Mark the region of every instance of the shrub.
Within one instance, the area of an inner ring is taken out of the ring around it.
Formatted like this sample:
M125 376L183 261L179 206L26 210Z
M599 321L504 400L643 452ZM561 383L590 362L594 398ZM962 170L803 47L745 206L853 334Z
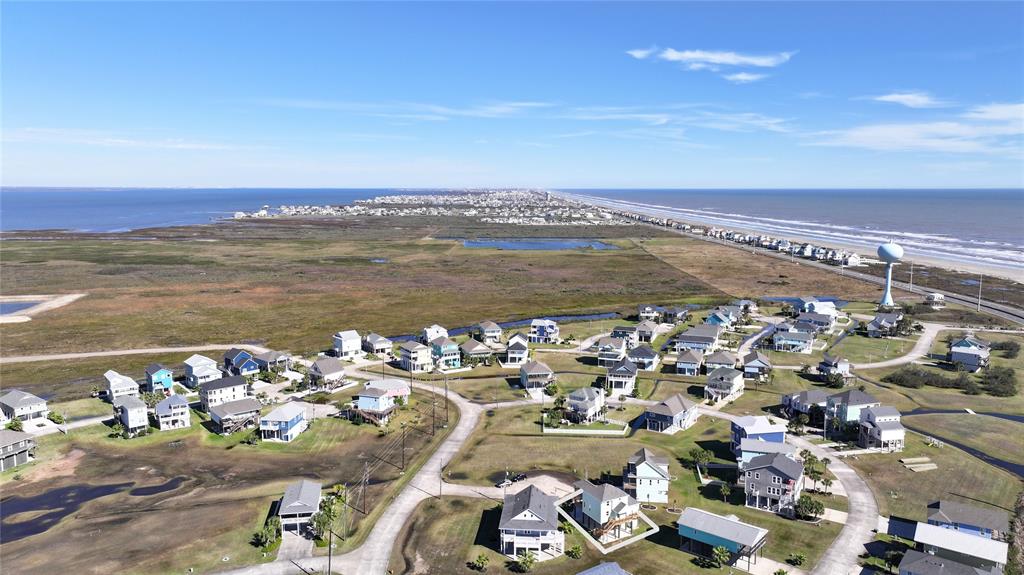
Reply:
M1015 359L1018 355L1021 347L1020 343L1013 341L1003 341L999 342L995 342L991 344L991 350L996 351L1004 351L1004 357L1008 359Z
M582 555L582 549L579 544L575 544L566 551L566 555L573 559L579 559Z
M65 419L63 415L59 413L51 411L46 418L52 422L58 424L65 424Z
M6 429L19 432L23 431L23 424L20 419L14 418L7 424Z
M983 371L982 378L982 385L987 392L992 395L1002 397L1011 397L1017 395L1018 389L1014 369L1005 367L994 367L990 366Z

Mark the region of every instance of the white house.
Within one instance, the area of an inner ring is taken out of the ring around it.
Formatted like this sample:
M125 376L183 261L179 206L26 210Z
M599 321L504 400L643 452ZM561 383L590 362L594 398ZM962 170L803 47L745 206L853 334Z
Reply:
M969 334L950 343L948 358L949 363L961 365L967 371L975 372L985 367L989 364L991 345L989 342L980 339L971 334Z
M707 377L704 393L705 398L715 402L726 400L732 400L742 395L744 388L743 372L730 368L722 367L712 371Z
M504 363L505 367L515 367L524 365L528 361L529 355L528 340L526 336L520 333L517 333L510 337L506 349L506 354Z
M496 323L492 321L482 321L473 329L479 341L485 344L500 344L502 337L502 328Z
M146 404L136 396L124 395L114 399L113 404L118 420L124 427L127 432L132 435L145 431L148 427L149 423Z
M501 550L503 554L514 559L527 552L532 552L543 559L562 555L564 548L564 533L559 530L560 521L558 516L556 498L545 493L532 484L517 493L505 496L500 518L498 524Z
M6 422L15 419L23 421L29 421L47 417L50 412L46 401L32 394L16 389L12 389L0 396L0 413L2 413L2 421Z
M369 354L373 354L381 358L386 358L392 355L393 342L389 339L376 333L370 333L363 338L362 349Z
M607 336L599 339L597 344L598 356L598 365L602 367L609 367L623 360L627 352L627 347L626 343L623 339Z
M567 404L566 406L569 411L568 416L575 421L582 423L593 421L598 418L603 414L605 407L605 394L603 389L591 387L582 387L571 392L567 397Z
M669 486L671 478L669 471L669 459L655 455L648 448L643 448L634 454L628 461L623 470L623 487L626 492L640 502L661 503L667 503Z
M559 343L560 339L559 334L559 326L555 321L547 319L535 319L531 321L529 337L529 342L547 344Z
M345 369L342 363L337 358L331 357L319 357L311 366L309 370L309 375L312 380L328 387L338 383L344 379L345 373Z
M283 531L289 531L299 533L309 527L313 515L319 511L322 485L308 480L301 480L289 485L286 489L279 506L278 511Z
M409 340L401 344L399 348L399 360L402 368L412 373L418 373L427 372L433 369L433 359L431 349L417 341Z
M611 396L625 395L629 395L633 393L636 387L637 371L637 366L627 359L623 359L611 365L607 368L606 381L606 385Z
M609 484L596 485L586 480L576 482L575 486L581 493L577 504L574 509L575 517L580 524L602 543L608 543L631 535L639 523L639 503L631 496L621 489Z
M362 348L362 340L357 331L353 330L338 331L332 338L333 348L337 357L344 359L351 359L357 356Z
M185 428L191 426L189 402L180 395L171 395L155 405L155 416L157 423L157 428L162 431Z
M520 368L520 382L523 388L528 391L532 391L541 390L554 381L554 373L546 364L535 361L529 361Z
M134 397L139 397L139 385L134 379L123 375L113 370L109 370L103 374L108 383L108 388L107 399L113 403L117 398L129 396Z
M449 335L448 330L445 328L436 324L430 326L423 329L421 334L420 341L421 343L428 344L432 341L440 337L448 337Z
M905 430L901 423L901 414L896 408L889 406L873 406L860 410L860 419L858 437L858 445L863 448L874 448L889 452L899 452L903 450L905 443Z
M407 381L395 378L386 378L368 382L363 386L368 389L373 388L381 390L388 396L394 399L397 403L408 404L411 393L411 387Z
M186 383L193 388L205 383L221 378L223 375L217 365L216 361L208 357L198 354L194 354L185 360Z
M243 376L238 375L234 376L226 377L208 383L202 386L200 390L200 400L203 411L209 413L212 407L226 403L243 399L248 396L248 386Z
M635 348L640 343L639 332L638 328L635 326L616 326L611 330L610 337L620 339L624 341L627 350Z
M361 416L381 426L386 425L396 407L396 398L385 389L367 386L360 390L356 395L356 401L355 406Z

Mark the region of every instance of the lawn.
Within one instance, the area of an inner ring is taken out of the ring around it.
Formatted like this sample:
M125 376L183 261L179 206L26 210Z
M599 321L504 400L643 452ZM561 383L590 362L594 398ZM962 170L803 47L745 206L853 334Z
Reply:
M915 335L904 338L872 338L858 334L850 334L828 351L832 355L848 359L852 364L878 362L902 356L910 352L919 336Z
M873 490L881 514L924 520L927 503L940 498L963 498L1012 510L1015 499L1022 487L1020 479L948 445L941 448L927 446L923 438L915 433L907 433L905 450L901 453L864 455L847 458L843 460L856 469ZM929 457L939 469L915 473L905 468L898 460L913 457Z
M964 414L939 414L906 416L902 419L903 423L923 433L936 435L994 455L1000 458L1024 466L1024 423L1020 423L983 415Z

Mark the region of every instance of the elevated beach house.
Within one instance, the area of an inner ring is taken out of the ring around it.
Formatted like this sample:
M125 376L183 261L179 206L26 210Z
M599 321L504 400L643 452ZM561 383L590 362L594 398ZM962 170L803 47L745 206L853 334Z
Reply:
M203 384L221 378L223 374L218 367L216 361L208 357L198 354L194 354L185 360L186 384L194 389Z
M191 423L191 412L188 401L182 396L176 394L167 397L156 404L154 414L157 424L157 428L162 431L168 430L179 429L190 427Z
M321 498L322 484L304 479L288 485L278 507L278 513L283 531L301 533L310 527L312 516L319 511Z
M0 472L8 470L28 462L33 458L36 445L33 436L27 433L4 429L0 429Z
M560 521L558 516L556 498L545 493L532 484L516 493L506 495L498 524L501 552L514 560L527 552L531 552L541 558L559 557L564 551L564 533L559 530Z
M643 448L630 457L623 471L623 490L639 502L660 503L667 503L669 486L671 479L669 471L669 459L656 455L649 449Z
M606 386L609 390L609 395L614 397L620 395L631 395L636 388L637 370L637 366L627 359L623 359L613 364L607 368L606 377Z
M804 391L781 395L781 404L786 415L792 418L800 414L807 414L811 422L817 424L821 424L826 408L829 394L822 390L818 389L812 389Z
M908 549L903 555L898 566L898 575L1002 575L1003 571L995 566L984 568L959 562L949 558L921 552L915 549Z
M387 390L380 387L366 386L357 392L355 396L354 414L359 416L368 421L381 426L386 425L397 407L396 397L390 394Z
M744 382L742 372L731 368L721 367L708 374L706 384L704 390L704 397L712 402L729 401L736 399L744 392Z
M345 370L344 366L338 358L332 357L319 357L310 367L308 373L311 381L322 387L331 387L341 382L344 378L345 374Z
M825 353L818 367L818 374L827 379L833 376L843 377L844 382L852 377L850 362L847 359Z
M358 332L354 330L345 330L335 333L332 337L332 347L337 358L350 360L358 356L362 349L362 339Z
M572 391L567 397L566 410L566 417L577 423L588 423L598 419L605 413L605 393L603 389L592 387L583 387Z
M948 529L959 531L985 538L1002 540L1008 538L1010 531L1009 515L1006 511L990 507L983 507L950 500L937 500L927 505L927 523Z
M165 395L170 395L173 391L173 385L174 383L172 370L158 363L152 363L146 367L144 384L142 390L148 393L161 393Z
M627 350L634 348L640 343L638 329L636 326L628 326L622 325L613 328L610 333L610 337L620 339L624 341Z
M430 342L432 356L435 366L441 369L456 369L461 367L461 353L458 344L453 340L447 337L439 337Z
M639 524L639 503L631 496L621 489L610 484L602 484L596 485L587 480L582 480L575 483L579 496L573 508L574 519L601 543L609 543L630 536Z
M794 506L802 491L804 484L804 465L783 453L757 455L744 465L742 476L746 506L791 516L794 514Z
M773 367L771 362L762 352L754 350L748 353L743 359L743 370L745 378L763 380L767 379Z
M877 313L874 317L866 326L866 332L868 336L873 338L888 337L895 335L898 328L898 324L902 320L904 316L902 312L891 312L887 313Z
M870 448L888 452L902 452L905 444L905 430L901 422L901 414L896 408L889 406L876 406L861 409L858 436L858 445L863 448Z
M202 410L209 413L212 407L229 402L243 399L248 396L248 385L243 376L237 375L222 378L209 382L202 386L199 393Z
M702 325L694 327L688 329L681 334L677 335L674 341L676 353L679 354L687 350L694 350L704 355L708 355L716 350L719 344L719 339L723 331L721 327L710 325Z
M970 334L950 342L947 360L952 364L960 366L966 371L975 372L989 365L991 344Z
M777 328L772 335L772 347L775 351L782 352L810 354L815 339L814 334L797 331L789 331L781 330Z
M836 316L827 314L810 312L799 313L795 319L797 323L806 323L813 326L817 332L827 332L834 327L836 320Z
M560 342L559 327L555 321L548 319L535 319L531 321L529 334L528 338L530 343L553 344Z
M661 321L662 317L662 308L659 306L647 304L642 304L638 306L638 311L637 315L639 320L644 321Z
M15 419L25 422L46 418L50 412L46 401L30 393L16 389L12 389L0 395L0 422L5 423Z
M528 339L522 333L517 333L512 335L509 339L506 349L504 367L515 367L524 365L529 359Z
M646 409L644 416L646 430L667 433L673 433L678 430L684 430L690 427L696 420L699 415L698 405L680 393L670 396L661 402Z
M291 358L287 353L271 350L253 355L253 359L261 371L272 371L290 368Z
M636 327L637 336L640 344L648 344L652 342L657 335L659 324L648 320L646 320L639 323Z
M719 368L729 368L731 369L736 367L736 358L735 354L723 350L719 350L705 357L705 365L708 374Z
M307 415L305 407L295 402L290 402L276 408L260 418L259 427L261 438L265 441L290 442L294 439L308 427Z
M676 373L682 375L695 377L700 375L705 356L698 350L687 349L683 351L677 356L676 365Z
M627 354L627 358L635 364L639 370L646 371L655 371L660 361L659 355L647 344L642 344L631 350Z
M535 361L529 361L520 368L520 384L526 390L532 392L541 390L554 381L554 373L546 364Z
M880 402L872 396L858 389L851 389L829 396L826 405L826 416L830 423L836 419L843 427L850 424L859 424L861 409L880 406Z
M735 455L739 455L742 439L757 439L769 442L784 443L787 427L785 423L778 422L766 416L743 416L731 421L730 448Z
M598 365L602 367L609 367L621 361L626 356L627 348L626 342L622 339L608 336L599 339L597 344L598 360Z
M460 352L465 360L483 361L490 357L493 353L492 349L483 343L475 339L468 339L459 346Z
M380 358L387 358L392 356L393 343L390 339L375 333L370 333L363 338L362 344L362 348L364 352L375 355Z
M474 327L473 332L477 340L485 344L500 344L502 339L503 331L501 327L496 323L492 321L482 321Z
M437 324L434 324L423 329L420 336L419 341L427 346L432 341L440 337L449 337L449 333L447 329Z
M392 397L399 405L408 405L411 394L411 388L409 383L405 380L394 378L385 378L364 383L364 388L376 388L384 391L386 395Z
M730 554L730 564L737 563L740 559L745 560L747 570L751 572L751 565L756 563L758 553L762 550L767 541L768 530L742 522L733 515L723 516L693 507L684 509L677 521L677 529L680 539L680 549L701 557L711 557L713 549L717 547L724 547Z
M934 556L980 569L982 573L989 572L1002 573L1008 561L1009 547L1006 542L983 537L964 531L948 529L943 526L919 522L915 525L912 539L917 545L917 550Z
M402 343L399 348L399 361L402 368L412 373L420 373L427 372L433 369L433 361L430 348L416 341L410 340Z
M211 420L217 432L224 435L230 434L245 429L257 427L262 406L260 402L254 398L246 397L246 398L234 400L212 406L209 410Z
M113 370L109 370L103 374L108 383L107 398L112 403L118 398L130 396L134 397L138 397L140 393L138 383L132 378L121 374Z
M147 406L142 400L135 396L126 396L119 397L113 401L113 405L117 420L121 423L128 434L133 436L147 430L149 425Z
M236 375L245 376L254 375L259 372L259 366L255 361L252 354L248 351L236 348L232 348L223 355L223 359L224 371L230 375Z

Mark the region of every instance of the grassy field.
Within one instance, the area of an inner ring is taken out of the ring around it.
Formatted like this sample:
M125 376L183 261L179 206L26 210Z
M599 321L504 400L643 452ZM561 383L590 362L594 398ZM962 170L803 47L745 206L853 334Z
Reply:
M39 461L16 471L2 476L4 497L28 497L57 493L57 489L116 484L126 486L116 493L85 502L71 520L62 521L41 534L3 543L4 567L12 572L31 572L43 567L71 572L117 572L150 573L186 572L191 567L200 573L262 561L262 556L248 541L288 482L304 477L320 481L325 485L358 483L365 462L371 464L371 482L366 494L369 516L354 515L354 529L346 544L356 545L396 493L446 434L442 432L432 438L415 432L407 436L409 472L402 476L394 465L400 460L392 450L386 464L373 456L400 436L382 434L372 425L357 426L332 418L320 419L291 444L263 443L253 447L239 443L239 435L224 438L207 433L198 417L193 417L193 427L129 440L109 438L107 427L95 426L74 430L70 436L48 436L40 439ZM400 416L408 421L430 419L422 394L414 392L414 404ZM180 476L182 483L160 494L131 494L138 487L160 485ZM17 516L4 518L5 532L11 523L22 519ZM40 545L52 551L43 559L38 552ZM189 529L167 528L184 525ZM92 536L103 531L102 539Z
M852 334L843 339L828 351L832 355L848 359L852 363L870 363L882 361L905 355L910 352L919 336L915 335L904 338L871 338L864 335Z
M1014 501L1023 486L1016 477L950 446L940 448L927 446L921 436L909 432L906 437L906 449L901 453L868 455L845 459L868 483L874 493L881 514L898 516L921 520L925 518L926 504L940 498L964 498L997 506L1012 511ZM939 467L935 470L915 473L902 466L898 460L913 457L928 457Z
M1024 466L1024 424L988 416L964 414L939 414L907 416L903 418L903 422L924 433L933 434L991 454L1011 462Z

